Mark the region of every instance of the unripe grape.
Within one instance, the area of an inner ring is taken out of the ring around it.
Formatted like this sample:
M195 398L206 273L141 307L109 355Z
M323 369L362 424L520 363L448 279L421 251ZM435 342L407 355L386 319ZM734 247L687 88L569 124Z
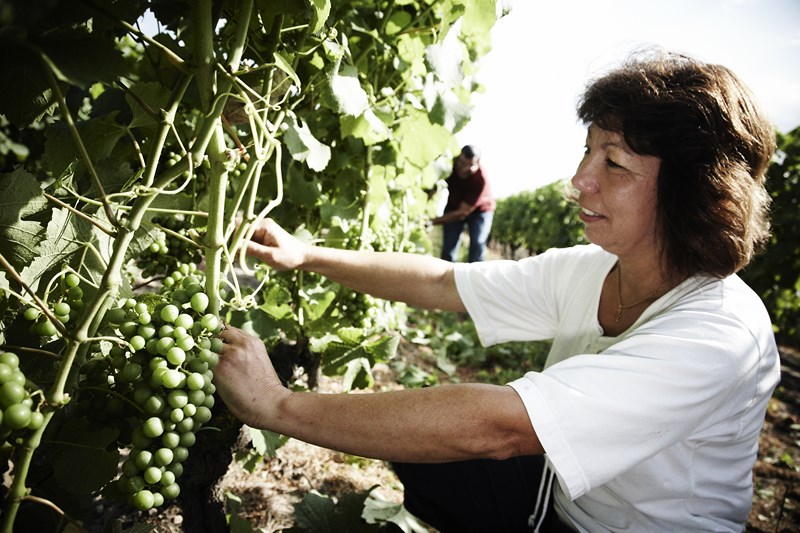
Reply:
M173 483L173 484L163 487L160 491L163 496L166 500L171 500L177 498L180 493L180 487L177 483Z
M160 466L166 466L172 463L175 457L175 455L171 448L168 448L159 448L153 455L153 464Z
M155 502L155 498L152 492L146 489L142 489L135 493L133 497L133 504L138 510L142 511L146 511L152 508Z
M135 453L135 457L133 459L134 464L138 469L140 471L144 471L153 464L153 455L150 451L146 450L140 450Z
M175 320L175 327L181 327L187 330L191 328L195 320L190 315L185 313L181 313Z
M176 366L182 365L186 359L186 352L179 347L175 346L175 347L170 348L166 355L167 360L172 364Z
M161 310L160 315L163 321L171 324L171 323L175 322L176 318L179 316L180 312L177 306L170 304L165 306Z
M191 305L193 309L199 313L205 313L208 308L208 295L203 292L199 292L192 295Z
M156 484L161 480L162 476L162 472L160 468L153 466L146 469L143 473L143 477L145 481L149 484Z
M164 431L164 427L163 423L161 419L155 416L154 416L147 419L142 426L142 430L145 436L152 438L158 437L162 435Z

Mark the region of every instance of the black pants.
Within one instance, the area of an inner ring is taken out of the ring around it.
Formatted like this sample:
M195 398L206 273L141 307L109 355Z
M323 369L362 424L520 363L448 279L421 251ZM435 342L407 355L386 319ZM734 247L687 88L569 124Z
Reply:
M493 460L476 460L437 464L423 464L393 463L393 468L404 486L405 506L411 513L443 533L531 533L527 518L534 512L544 461L542 456L524 456L501 461ZM541 531L555 533L573 531L560 522L552 506L552 499Z

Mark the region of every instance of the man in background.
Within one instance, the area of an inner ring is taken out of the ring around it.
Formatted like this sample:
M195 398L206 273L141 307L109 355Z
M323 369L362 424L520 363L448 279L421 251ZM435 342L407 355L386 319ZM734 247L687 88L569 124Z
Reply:
M480 151L476 146L466 145L454 161L452 173L446 181L449 195L443 215L432 220L432 225L443 225L443 238L441 258L455 263L459 248L464 226L468 227L470 243L468 257L468 262L478 262L483 260L487 241L490 233L496 201L480 164Z

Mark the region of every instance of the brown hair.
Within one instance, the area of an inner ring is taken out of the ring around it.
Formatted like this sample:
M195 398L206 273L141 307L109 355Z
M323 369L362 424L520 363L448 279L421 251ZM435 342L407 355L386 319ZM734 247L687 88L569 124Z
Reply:
M685 277L701 272L718 277L725 277L743 268L769 239L768 207L770 199L764 187L765 174L775 148L776 132L749 90L735 74L723 66L705 63L679 54L653 49L636 53L621 66L589 83L578 105L578 116L583 122L622 134L630 147L639 154L656 156L661 159L657 195L657 217L662 243L661 254L667 270Z

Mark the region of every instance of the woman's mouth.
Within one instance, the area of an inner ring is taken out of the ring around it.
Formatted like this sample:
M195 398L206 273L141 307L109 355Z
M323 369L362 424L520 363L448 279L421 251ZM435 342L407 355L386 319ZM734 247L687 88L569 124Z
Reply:
M584 207L581 207L579 215L580 219L585 222L591 222L599 220L605 218L604 216L599 213L593 211Z

